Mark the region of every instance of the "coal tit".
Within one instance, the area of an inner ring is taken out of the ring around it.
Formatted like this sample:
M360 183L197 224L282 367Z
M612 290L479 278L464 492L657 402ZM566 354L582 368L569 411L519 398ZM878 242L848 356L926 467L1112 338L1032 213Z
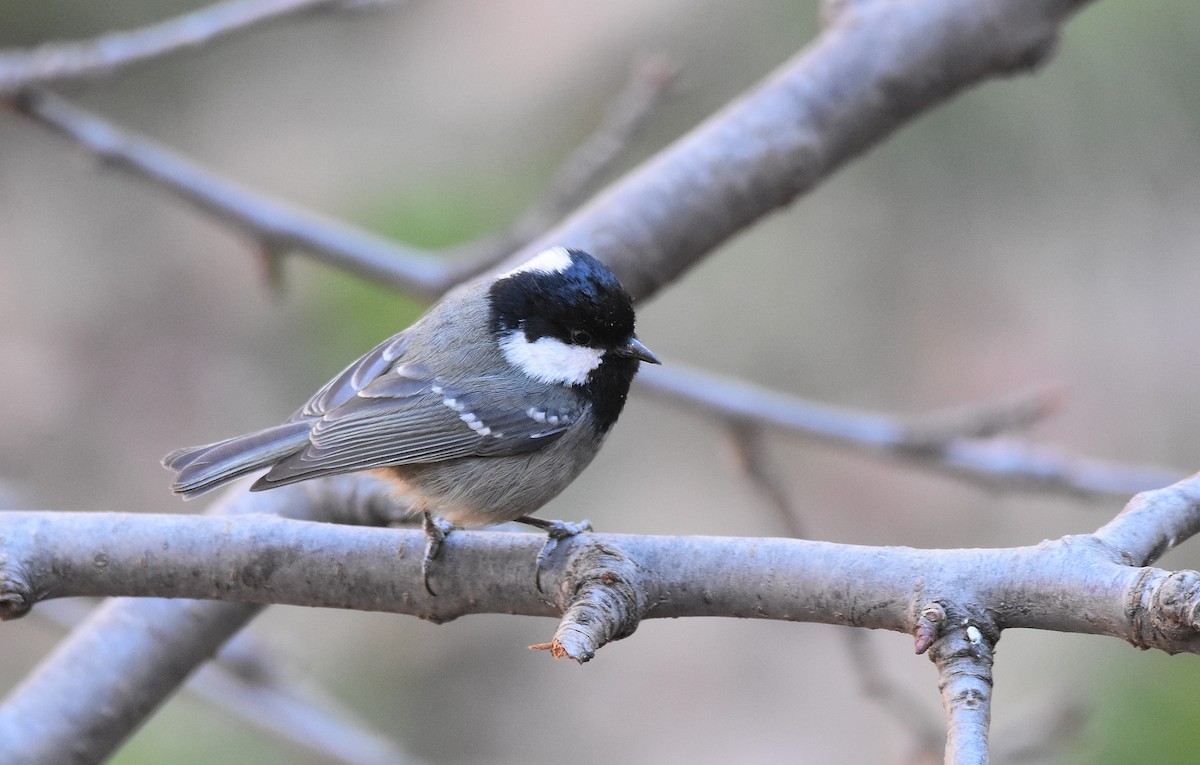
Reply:
M633 301L612 272L594 256L580 250L554 246L515 269L487 281L467 285L447 295L407 329L378 345L326 384L284 424L212 444L178 450L164 457L163 465L178 473L171 491L189 499L262 468L270 469L251 486L251 492L331 475L372 469L391 480L408 509L424 514L430 541L425 564L437 554L444 529L434 517L461 526L520 520L550 531L552 538L573 532L568 525L527 517L559 493L589 464L620 414L640 362L660 362L635 336Z

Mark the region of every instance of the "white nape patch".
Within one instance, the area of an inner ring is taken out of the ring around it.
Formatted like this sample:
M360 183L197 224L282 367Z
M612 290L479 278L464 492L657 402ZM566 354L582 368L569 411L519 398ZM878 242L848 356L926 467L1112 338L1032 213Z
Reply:
M525 272L536 272L546 274L562 273L572 266L573 260L566 248L558 246L543 251L519 266L503 274L499 278L507 278Z
M551 337L542 337L532 343L528 341L521 329L506 334L500 341L500 347L506 359L528 376L542 382L577 385L585 382L592 371L599 367L603 354L603 350L577 345L569 345Z

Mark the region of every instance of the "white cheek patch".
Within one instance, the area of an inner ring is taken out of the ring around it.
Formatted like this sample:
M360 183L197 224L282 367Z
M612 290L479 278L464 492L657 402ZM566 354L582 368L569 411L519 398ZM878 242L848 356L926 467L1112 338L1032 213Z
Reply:
M562 273L572 266L573 261L569 252L563 247L554 247L543 251L529 260L514 269L502 274L500 278L505 278L526 272L536 272L546 274Z
M532 342L528 341L522 330L515 330L501 338L500 347L505 358L528 376L543 382L576 385L585 383L590 373L599 367L603 354L603 350L577 345L569 345L551 337L542 337Z

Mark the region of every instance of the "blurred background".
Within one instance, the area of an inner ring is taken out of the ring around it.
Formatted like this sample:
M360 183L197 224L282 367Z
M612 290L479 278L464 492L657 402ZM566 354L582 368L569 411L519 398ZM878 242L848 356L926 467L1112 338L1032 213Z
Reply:
M1069 24L1058 55L1036 75L989 83L922 118L787 210L745 232L639 311L639 336L668 363L686 363L840 406L907 415L997 397L1044 382L1066 386L1066 407L1028 435L1070 453L1191 472L1200 469L1200 80L1200 5L1157 0L1135 3L1099 1ZM645 159L785 61L817 34L815 2L464 2L452 0L290 21L61 93L250 187L423 247L443 248L501 228L537 196L556 167L593 128L641 55L664 53L681 69L677 90L631 148L623 169ZM184 513L158 460L169 450L277 423L342 366L419 314L422 306L298 257L287 260L283 291L271 292L249 241L146 184L105 170L70 143L8 112L0 115L0 486L24 508ZM275 607L254 622L252 632L422 759L440 763L899 762L912 743L909 733L861 692L842 629L729 619L651 621L582 668L525 648L552 635L553 620L478 615L437 627L408 617ZM998 751L1069 707L1089 712L1081 731L1043 761L1185 763L1200 757L1200 660L1146 653L1101 637L1008 631L999 646L993 732ZM923 546L1010 546L1095 529L1124 503L988 493L946 478L795 440L771 439L768 454L809 534L828 541ZM702 417L635 397L595 466L541 514L626 533L782 535L784 526L731 460L725 432ZM147 724L114 763L325 763L183 693ZM202 4L177 0L45 0L0 3L0 49L148 24ZM867 634L884 675L908 689L936 726L941 714L934 669L903 634ZM11 688L62 635L36 614L0 628L0 683ZM1168 568L1200 567L1200 546L1192 542L1163 561Z

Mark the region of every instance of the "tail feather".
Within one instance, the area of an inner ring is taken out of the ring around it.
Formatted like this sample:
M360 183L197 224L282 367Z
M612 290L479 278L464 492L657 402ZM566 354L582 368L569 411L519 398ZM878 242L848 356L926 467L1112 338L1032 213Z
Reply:
M164 466L178 473L171 488L173 492L189 500L249 473L271 466L280 460L301 450L307 445L311 422L299 421L287 423L260 431L211 444L181 449L168 454L163 460Z

